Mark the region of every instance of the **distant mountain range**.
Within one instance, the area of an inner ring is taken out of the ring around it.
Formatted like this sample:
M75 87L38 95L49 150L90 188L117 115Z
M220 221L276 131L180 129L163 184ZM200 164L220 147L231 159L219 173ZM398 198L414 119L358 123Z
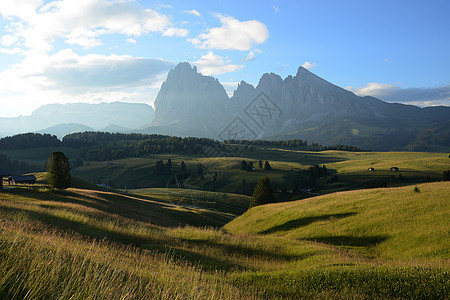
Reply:
M102 131L119 132L136 131L148 126L152 121L154 117L154 110L150 105L138 103L132 103L114 102L110 103L89 104L85 103L61 104L52 104L43 106L32 112L31 116L23 116L12 118L0 118L0 137L21 133L30 132L47 133L55 135L61 138L66 134L79 131Z
M13 118L0 118L0 137L25 132L37 132L54 134L61 138L66 134L79 131L91 131L156 133L180 136L208 137L219 140L230 139L256 139L277 140L300 139L330 146L340 144L355 146L364 149L379 150L450 151L450 135L449 131L450 107L428 107L424 108L396 103L388 103L373 97L360 97L349 91L336 86L301 67L295 76L289 76L284 79L273 73L263 75L256 87L241 80L231 99L217 79L210 76L204 76L188 63L184 62L179 64L169 72L166 80L162 85L155 102L156 112L150 105L117 102L113 103L87 104L83 103L71 104L52 104L41 107L28 116Z
M433 107L421 108L414 106L395 103L388 103L373 97L360 97L349 91L334 85L299 66L296 76L289 76L284 79L273 73L263 75L256 87L243 81L238 86L232 97L228 97L222 85L214 77L200 75L195 67L191 67L188 63L179 63L168 75L155 101L155 117L151 126L143 131L185 136L204 136L217 139L270 139L274 140L301 139L326 145L345 144L373 150L404 150L418 138L419 133L450 120L450 107ZM442 146L448 144L446 138L432 140L441 142ZM429 150L433 149L431 144Z

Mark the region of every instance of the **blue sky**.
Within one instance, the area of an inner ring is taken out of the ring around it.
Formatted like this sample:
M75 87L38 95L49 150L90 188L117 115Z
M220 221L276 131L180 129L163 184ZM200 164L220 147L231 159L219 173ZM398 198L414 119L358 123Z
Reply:
M257 85L262 74L272 72L282 76L295 75L301 65L330 82L361 95L371 95L387 101L407 103L424 106L450 105L450 0L418 1L337 1L333 0L289 1L182 1L106 0L1 0L0 8L0 116L28 115L39 106L50 103L86 102L91 103L119 101L153 103L167 72L179 62L187 61L197 66L202 73L218 78L230 95L241 80Z

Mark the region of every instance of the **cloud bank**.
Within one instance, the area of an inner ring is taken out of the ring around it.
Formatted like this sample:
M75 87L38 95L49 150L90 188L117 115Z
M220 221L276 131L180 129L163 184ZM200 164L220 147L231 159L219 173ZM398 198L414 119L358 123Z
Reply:
M264 43L269 37L269 33L266 25L256 20L244 21L240 21L232 17L219 14L215 14L222 24L222 26L212 28L201 34L196 38L187 40L195 46L202 49L210 49L231 50L248 51L255 45Z
M53 44L59 37L71 45L77 45L88 49L102 44L101 35L120 34L132 37L138 37L153 32L174 36L185 36L185 29L173 27L169 17L151 9L144 9L133 1L119 0L108 1L104 0L91 0L75 1L71 0L53 1L43 5L43 1L35 0L3 0L0 9L0 14L10 20L14 20L7 28L9 34L2 37L2 45L19 42L28 48L49 51L53 49Z
M347 89L360 96L371 96L390 102L397 102L423 106L432 106L441 105L450 106L450 85L432 88L402 88L396 85L379 83L372 82L363 87L354 88L352 87L347 87Z
M231 60L225 59L219 55L215 55L212 51L209 51L198 60L191 63L198 67L199 71L204 75L211 76L218 75L230 72L234 72L244 67L243 65L235 65L231 64Z

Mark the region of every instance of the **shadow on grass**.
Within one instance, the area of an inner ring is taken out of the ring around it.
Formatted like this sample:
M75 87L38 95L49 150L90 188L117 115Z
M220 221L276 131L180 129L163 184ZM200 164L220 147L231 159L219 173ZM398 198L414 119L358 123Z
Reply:
M13 190L8 190L8 193L27 197L33 199L65 203L72 203L95 209L103 213L118 215L125 218L129 218L137 221L150 222L153 224L168 227L177 227L181 225L208 226L220 227L230 221L231 217L224 217L219 213L201 213L188 209L177 209L170 204L157 201L149 202L139 196L133 195L111 194L106 195L100 192L92 191L92 195L78 193L68 190L54 190L41 192L27 189L17 189ZM46 207L44 204L40 206Z
M208 248L213 248L219 251L227 252L227 255L235 256L237 255L251 257L257 257L266 259L270 260L287 261L303 259L316 255L312 251L311 253L297 254L288 254L282 253L275 251L264 250L264 249L253 248L241 245L236 245L220 243L215 241L208 240L194 239L181 239L192 246L197 246L201 245Z
M348 212L350 213L328 214L319 216L299 218L300 219L291 220L287 222L268 229L261 232L263 234L268 234L276 232L293 230L294 229L306 226L314 222L331 220L334 219L339 219L349 217L357 214L354 212Z
M305 240L312 241L339 246L347 246L366 247L375 246L383 242L390 237L382 235L378 235L376 236L359 237L351 236L328 236L308 238L302 239Z
M100 240L105 239L112 242L129 245L142 249L151 250L162 253L167 253L174 256L175 258L188 261L194 264L198 264L204 268L208 269L229 270L242 270L248 268L230 261L184 249L184 243L178 239L165 235L160 238L153 238L149 236L141 236L119 232L114 230L75 220L71 220L48 213L39 211L35 211L13 207L0 207L0 211L4 211L8 215L24 215L29 221L37 221L48 226L52 229L56 229L62 232L74 233L82 236Z

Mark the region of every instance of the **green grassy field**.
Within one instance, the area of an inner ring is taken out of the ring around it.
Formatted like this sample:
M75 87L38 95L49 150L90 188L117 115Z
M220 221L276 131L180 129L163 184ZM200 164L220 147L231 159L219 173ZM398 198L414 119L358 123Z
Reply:
M171 195L166 189L148 189L132 191L140 194L127 194L78 188L61 191L48 190L43 180L36 188L25 186L0 191L0 299L37 299L60 298L83 299L265 299L269 298L362 299L384 298L409 299L447 299L450 289L449 260L449 202L450 186L446 182L419 184L419 193L413 191L414 186L337 193L289 203L272 204L254 208L221 228L193 226L213 220L234 218L232 211L224 212L235 201L244 205L245 199L231 194L212 193L196 191L197 207L191 204L186 190L175 189ZM90 185L79 180L76 184ZM210 207L214 202L217 210Z
M242 157L220 157L204 158L196 156L182 155L157 155L147 158L132 158L119 160L111 162L91 162L87 165L75 169L73 174L91 182L109 184L114 187L123 189L154 188L160 188L164 187L197 189L227 193L251 194L260 176L268 176L275 190L278 201L286 201L341 191L365 188L367 182L378 180L384 181L391 187L408 185L425 182L442 180L443 171L450 170L450 161L448 154L440 153L394 152L387 153L381 152L359 152L327 151L319 152L256 148L252 151L244 152ZM326 165L330 175L337 175L337 180L331 180L331 176L319 180L314 188L314 192L301 195L293 195L288 192L294 188L294 182L298 182L300 189L310 189L309 168L315 164ZM170 157L173 163L173 173L164 175L155 175L155 163L159 160L167 161ZM182 160L191 172L191 177L181 180L173 181ZM255 167L255 172L247 172L239 169L241 160L252 161ZM273 169L269 171L258 168L258 162L261 158L263 162L268 159ZM208 171L203 178L196 173L199 165L206 166ZM390 167L399 167L399 172L390 172ZM373 167L375 171L368 171L368 167ZM289 191L283 193L283 189ZM212 180L215 175L216 181Z
M166 188L185 188L226 193L251 194L260 176L269 176L276 193L277 201L288 201L340 191L365 188L370 181L385 181L389 187L401 186L442 180L443 171L450 170L450 159L447 153L405 152L368 152L324 151L318 152L257 147L245 148L238 146L242 151L240 157L202 157L198 155L166 154L151 155L147 157L131 158L112 161L90 161L72 170L74 175L92 183L101 183L119 189ZM43 165L54 149L48 148L36 148L38 149L2 150L10 158ZM299 195L290 194L297 181L298 188L305 190L312 187L309 178L309 168L315 164L326 165L330 175L337 175L337 180L331 180L331 176L318 180L313 188L315 192ZM155 163L159 160L165 161L172 159L173 165L171 174L155 175ZM180 180L174 179L182 160L191 172L191 177ZM241 160L252 161L255 167L255 172L247 172L239 169ZM80 151L69 148L61 148L72 161L80 156ZM273 169L269 171L258 168L258 160L269 161ZM206 170L203 178L196 172L201 164ZM390 167L399 167L399 172L390 171ZM369 172L368 167L373 167L376 171Z

